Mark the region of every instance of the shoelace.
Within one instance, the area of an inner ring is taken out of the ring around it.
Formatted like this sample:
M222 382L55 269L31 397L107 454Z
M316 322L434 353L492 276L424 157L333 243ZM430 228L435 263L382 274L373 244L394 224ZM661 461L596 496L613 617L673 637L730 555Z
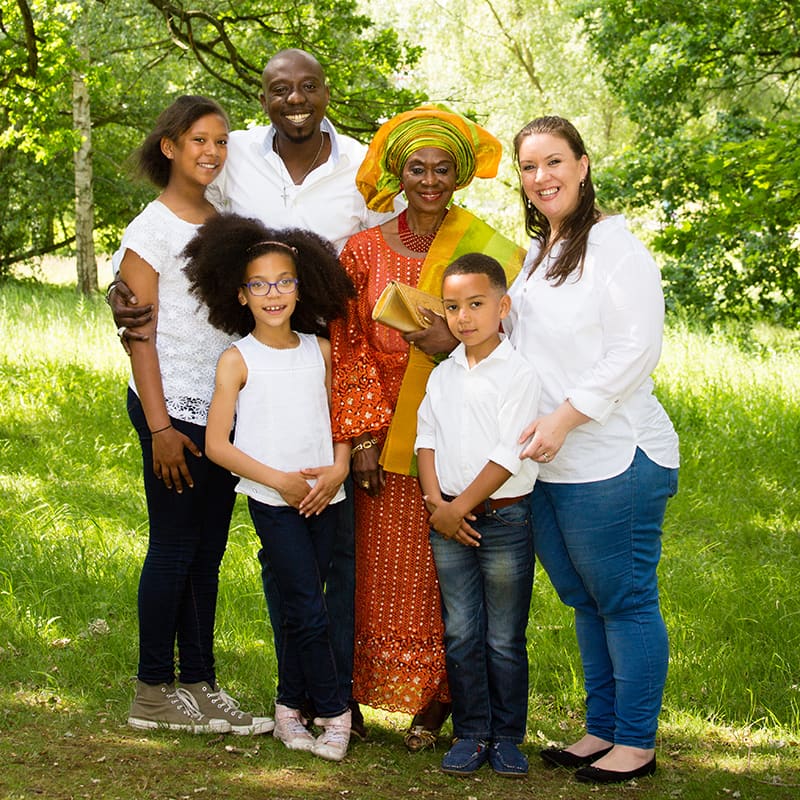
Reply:
M238 716L240 719L244 717L244 712L240 712L240 703L229 695L224 689L218 687L218 690L207 694L209 698L215 705L221 705L234 716Z
M322 735L318 739L321 743L326 744L338 745L349 743L349 729L343 726L337 725L332 725L324 728Z
M300 736L305 737L310 736L309 732L306 728L301 718L295 715L276 719L276 722L280 727L285 729L290 736Z
M188 690L182 687L176 687L174 691L166 695L173 704L176 704L178 709L186 712L191 717L195 719L200 719L203 715L195 699Z

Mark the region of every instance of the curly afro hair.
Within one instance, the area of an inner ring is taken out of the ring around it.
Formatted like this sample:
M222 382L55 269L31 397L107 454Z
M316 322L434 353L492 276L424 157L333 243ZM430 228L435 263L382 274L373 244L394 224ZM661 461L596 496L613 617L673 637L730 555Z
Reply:
M245 336L253 330L255 321L248 307L239 303L238 295L248 264L256 257L272 251L287 253L285 245L295 249L294 261L299 283L298 301L291 318L292 330L326 336L328 323L345 315L347 300L355 295L353 284L339 262L335 249L327 240L308 230L294 229L272 230L259 221L232 214L222 214L211 219L202 226L183 252L188 261L184 271L189 280L192 294L208 307L209 324L230 334Z

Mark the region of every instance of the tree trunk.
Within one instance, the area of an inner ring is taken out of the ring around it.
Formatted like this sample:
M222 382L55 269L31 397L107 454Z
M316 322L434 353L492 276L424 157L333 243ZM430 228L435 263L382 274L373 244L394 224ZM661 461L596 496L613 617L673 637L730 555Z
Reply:
M73 121L75 129L81 137L81 145L74 155L76 256L77 266L77 288L86 296L98 291L97 267L93 237L94 220L91 115L88 90L83 74L77 70L73 74Z

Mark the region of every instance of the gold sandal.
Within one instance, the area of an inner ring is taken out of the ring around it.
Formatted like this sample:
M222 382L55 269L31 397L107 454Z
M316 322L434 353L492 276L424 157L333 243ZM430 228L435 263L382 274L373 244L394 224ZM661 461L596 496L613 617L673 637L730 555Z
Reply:
M439 729L434 731L426 728L422 725L412 723L411 726L405 734L403 740L406 747L410 752L414 753L419 752L428 748L434 748L438 739Z

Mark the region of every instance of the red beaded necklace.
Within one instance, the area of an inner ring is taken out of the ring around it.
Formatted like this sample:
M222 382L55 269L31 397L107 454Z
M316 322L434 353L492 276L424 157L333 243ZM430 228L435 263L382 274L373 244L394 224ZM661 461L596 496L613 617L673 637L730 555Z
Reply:
M405 247L412 252L419 253L427 253L431 246L436 236L441 223L437 226L437 230L430 233L420 234L413 232L409 227L407 219L407 210L404 209L398 216L398 232L400 240Z

